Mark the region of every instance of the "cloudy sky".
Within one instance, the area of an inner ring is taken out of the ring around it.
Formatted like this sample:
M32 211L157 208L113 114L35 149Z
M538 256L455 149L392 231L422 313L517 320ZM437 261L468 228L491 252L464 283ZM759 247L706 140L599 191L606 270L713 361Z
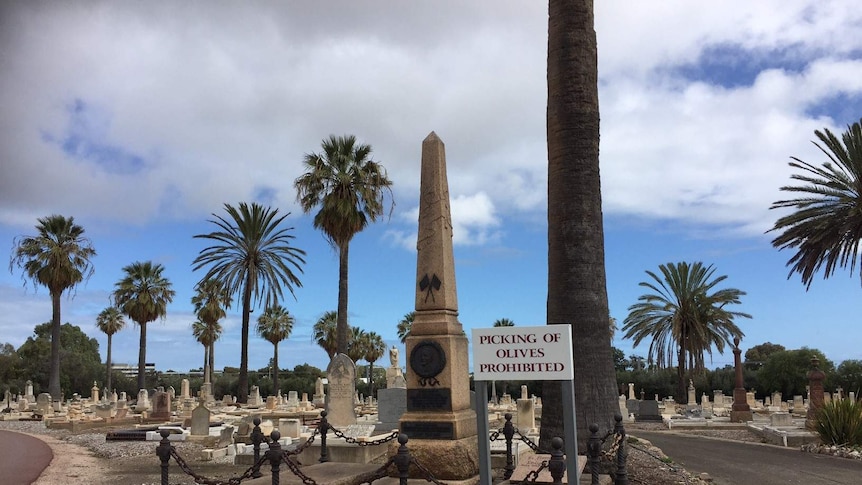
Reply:
M95 315L109 304L109 294L127 263L150 260L164 265L177 293L164 321L149 324L148 357L160 370L200 367L204 351L190 336L192 286L202 276L191 271L191 262L205 244L191 236L214 230L213 214L223 215L223 204L257 201L289 213L296 245L309 253L300 288L284 304L298 320L291 337L279 348L283 368L306 362L325 368L326 354L310 342L311 325L337 302L337 256L296 204L293 181L301 172L301 160L331 134L353 134L370 145L394 182L394 215L359 234L350 249L350 324L380 333L389 344L397 343L395 325L412 307L421 140L433 130L446 142L461 318L468 331L506 317L521 325L544 324L547 291L545 143L547 3L539 1L446 1L358 2L2 2L0 21L0 259L8 261L15 236L33 234L37 218L54 213L76 217L97 250L94 276L63 302L63 318L100 340L104 357L106 338L94 327ZM726 284L747 292L739 309L755 318L738 322L746 333L743 348L770 340L790 348L817 347L833 360L859 359L860 282L858 272L840 271L830 280L817 279L807 292L797 276L786 278L789 253L775 251L766 232L780 214L768 209L789 182L791 155L819 165L825 159L811 141L817 128L839 132L862 117L862 13L850 0L776 0L711 2L602 0L596 2L601 120L601 164L610 314L621 322L641 294L647 271L669 262L702 261L728 277ZM18 346L52 315L47 290L26 285L16 267L0 273L0 341ZM217 367L239 364L239 317L235 307L224 322L225 334L216 347ZM132 324L114 337L114 361L136 363L138 333ZM252 337L250 367L264 367L273 352L270 343ZM647 354L646 343L635 349L618 334L614 344L628 353ZM730 353L714 356L714 366L733 362Z

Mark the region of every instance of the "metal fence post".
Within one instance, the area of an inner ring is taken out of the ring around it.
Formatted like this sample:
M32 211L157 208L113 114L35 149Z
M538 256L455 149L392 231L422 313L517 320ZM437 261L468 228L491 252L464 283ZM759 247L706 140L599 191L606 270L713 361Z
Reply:
M264 437L260 427L261 420L258 416L253 419L254 427L251 433L251 439L253 444L254 464L253 478L259 478L263 476L257 464L260 457L260 445Z
M548 466L549 471L553 480L552 485L562 485L562 479L566 470L566 464L562 448L564 443L561 437L554 437L551 442L552 447L551 456Z
M627 474L627 445L626 432L622 423L622 417L620 414L616 414L614 418L616 422L614 430L615 434L619 436L620 442L617 452L617 468L616 472L615 485L628 485Z
M512 413L505 413L504 417L505 421L503 429L503 434L505 438L506 446L506 462L504 475L504 479L508 480L512 475L515 468L514 465L513 446L512 444L515 431L514 426L511 421L512 417Z
M328 413L325 410L321 412L321 417L320 421L318 425L318 429L321 436L321 455L319 459L319 463L324 463L329 461L329 457L326 442L327 433L330 427L330 426L326 417Z
M169 462L171 455L172 444L169 442L168 437L171 433L167 430L161 430L160 434L162 438L156 449L156 453L160 460L161 474L161 485L169 485L168 477L169 473Z
M599 474L601 450L602 445L601 440L598 436L598 425L595 423L589 425L589 430L591 434L587 444L587 453L590 465L591 479L591 485L599 485Z
M271 435L271 441L267 455L271 465L272 479L272 485L280 485L280 464L283 458L281 444L279 443L280 437L280 433L277 429L272 431Z
M399 485L408 485L409 467L411 460L410 454L407 447L408 437L406 434L400 433L397 439L400 445L394 460L397 469L399 473Z

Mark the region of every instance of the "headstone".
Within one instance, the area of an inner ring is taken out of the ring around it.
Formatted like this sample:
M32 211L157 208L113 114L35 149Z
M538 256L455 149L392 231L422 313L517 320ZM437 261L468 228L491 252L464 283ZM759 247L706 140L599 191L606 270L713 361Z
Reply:
M726 403L725 405L723 390L714 390L713 393L713 402L715 407L726 407Z
M283 437L296 438L300 438L301 428L301 421L298 419L289 419L283 418L278 420L278 427L279 431Z
M639 402L639 409L636 415L636 421L662 421L662 417L659 411L658 402L649 400Z
M91 389L91 402L96 404L99 400L99 392L100 392L96 382L95 380Z
M53 410L52 409L52 398L50 394L46 393L40 393L36 398L36 410L37 414L44 415L50 414Z
M159 391L154 394L152 406L153 410L150 416L153 419L170 420L171 416L171 398L169 392Z
M180 397L183 399L187 399L191 398L190 390L190 386L189 379L185 378L181 380L181 393Z
M353 424L347 426L343 432L345 436L352 438L365 438L370 436L374 433L375 425L371 424Z
M172 401L175 400L176 396L175 388L173 386L169 386L168 390L167 391Z
M24 398L25 398L30 402L34 402L35 398L33 389L33 385L31 380L27 380L25 384L25 393Z
M205 407L202 402L192 411L191 424L191 435L198 436L209 436L210 410Z
M248 403L249 407L260 407L263 403L260 393L259 386L253 385L248 399Z
M848 399L855 402L856 400L856 398L855 391L849 391L848 394ZM795 399L795 396L794 397Z
M776 427L789 427L793 426L792 416L788 413L784 412L778 412L770 415L770 420L771 426Z
M292 407L296 407L299 405L298 392L296 391L289 391L288 394L287 406Z
M275 396L268 396L266 400L266 409L271 411L276 409L277 405L278 398Z
M626 410L628 414L638 415L641 401L634 399L627 399L626 402Z
M323 378L317 377L315 384L315 390L313 396L313 403L316 407L320 408L325 406L325 400L326 398L324 389Z
M634 383L628 383L628 399L636 399L635 391L635 387Z
M150 405L149 401L148 392L146 389L141 389L138 395L138 399L135 406L134 411L138 413L149 410L150 409Z
M534 401L531 398L522 398L517 401L517 413L516 417L518 430L523 434L536 432ZM522 386L522 397L526 392L526 386Z
M793 411L796 413L802 413L804 410L804 405L803 396L801 395L794 395L793 398Z
M782 401L782 393L780 392L774 392L771 397L771 401L773 406L780 406L780 405Z
M399 351L397 347L393 346L389 350L390 360L390 366L386 370L386 376L387 388L395 387L395 379L399 377L403 377L403 372L398 361Z
M111 399L110 397L111 402L115 403L116 404L118 402L119 398L115 390L111 394Z
M354 406L355 396L355 364L346 354L335 354L327 369L327 377L329 385L329 393L327 397L327 421L336 427L345 427L356 422L356 418Z
M690 378L690 383L688 388L687 403L690 407L697 404L696 399L696 391L692 381Z
M107 420L113 417L116 406L117 405L113 403L110 402L106 403L97 404L93 406L96 417L101 418Z
M233 439L234 427L230 425L226 425L220 430L219 438L216 444L216 448L223 448L232 444L233 444Z
M378 390L378 418L381 424L377 429L386 430L397 429L399 425L399 420L406 410L407 405L406 400L407 393L406 386L402 387L396 387L381 389Z
M28 398L21 396L23 397L19 397L18 402L18 411L21 412L27 412L28 410L29 403L27 399Z

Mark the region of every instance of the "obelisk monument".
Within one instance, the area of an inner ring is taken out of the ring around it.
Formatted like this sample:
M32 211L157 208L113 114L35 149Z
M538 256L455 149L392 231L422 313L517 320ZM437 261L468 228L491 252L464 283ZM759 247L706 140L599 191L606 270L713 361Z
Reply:
M458 318L451 217L444 144L433 131L423 140L422 152L418 230L415 311L414 321L406 341L407 367L407 410L400 419L400 431L408 435L411 452L443 459L434 460L435 477L444 480L464 480L478 475L477 429L476 416L470 405L468 342Z

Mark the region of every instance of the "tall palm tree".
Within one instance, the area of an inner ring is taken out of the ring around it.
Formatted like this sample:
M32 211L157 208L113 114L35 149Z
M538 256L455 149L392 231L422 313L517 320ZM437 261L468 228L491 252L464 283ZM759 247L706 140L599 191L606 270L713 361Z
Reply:
M497 319L493 324L493 327L510 327L515 326L515 323L511 320L507 318Z
M293 316L285 308L278 304L274 304L265 308L264 312L258 317L256 331L262 338L273 344L274 348L273 364L274 370L274 382L273 394L278 394L279 390L278 371L279 373L278 352L278 343L288 338L292 330L295 320Z
M648 359L650 363L655 362L659 368L672 367L676 358L678 380L677 397L681 399L685 396L686 367L695 372L704 369L704 351L711 356L713 345L719 353L723 353L725 345L731 345L733 338L741 338L745 335L734 322L735 317L752 318L748 314L727 310L727 306L741 303L740 298L746 293L735 288L715 289L717 285L725 280L726 276L713 277L715 270L712 265L706 267L700 262L690 263L683 262L659 265L661 276L646 270L652 281L639 283L653 292L638 297L638 302L630 307L622 329L625 333L624 338L632 338L635 347L646 338L651 338Z
M365 347L367 343L366 338L366 332L358 327L350 327L350 337L348 341L348 348L346 354L354 363L362 359L365 354Z
M95 272L91 260L97 254L89 240L83 236L84 231L83 227L74 223L74 218L56 215L39 218L36 226L37 234L32 236L18 236L13 241L13 248L9 265L11 271L14 265L23 270L22 278L30 280L34 286L42 285L48 288L52 304L52 327L50 372L48 390L55 401L61 398L60 375L60 361L61 295L67 290L73 289L81 282L89 278Z
M370 386L369 395L374 396L373 367L375 362L383 356L386 352L386 345L380 335L372 331L365 334L364 339L365 341L363 345L364 350L363 359L369 363L368 377Z
M297 193L297 199L306 214L315 208L320 207L313 220L314 227L321 230L330 243L339 252L339 272L336 347L338 353L346 353L348 348L349 330L347 321L348 301L348 255L350 242L355 235L384 214L384 196L387 191L391 194L391 182L388 178L384 167L370 158L372 149L370 145L357 143L355 135L338 136L332 135L322 141L322 152L306 154L303 161L306 171L294 183Z
M296 273L302 273L305 252L291 245L291 241L295 237L289 233L293 227L279 227L289 213L279 217L278 210L256 204L239 203L238 209L226 203L224 207L228 214L228 218L212 214L216 218L210 221L218 227L217 231L207 234L201 234L193 237L211 240L213 245L203 249L193 263L195 271L208 266L207 271L201 281L215 279L222 283L230 295L240 294L242 309L242 336L240 370L238 381L238 402L245 403L248 397L248 345L251 307L252 303L265 306L283 299L283 287L295 297L294 288L303 286Z
M788 279L795 273L799 273L806 288L810 287L815 273L824 267L824 278L831 276L836 268L850 266L851 275L856 264L862 232L862 120L848 126L840 141L829 129L814 132L821 143L813 142L829 159L818 168L793 156L789 166L802 170L802 174L792 174L791 178L805 184L781 187L782 191L800 194L798 198L776 201L770 209L791 208L796 211L778 219L771 231L782 231L771 243L778 249L796 249L795 253L787 263L791 268ZM862 261L860 263L860 279L862 279Z
M118 308L112 306L106 308L99 313L96 320L96 326L107 335L106 387L110 391L112 388L112 335L124 328L125 322L122 314Z
M547 109L548 177L548 279L547 324L571 324L575 374L575 395L577 414L577 433L581 450L586 445L588 423L597 423L601 429L610 428L619 409L616 402L616 379L608 329L608 305L606 283L599 161L599 122L597 48L594 20L593 0L549 0L547 76L548 96ZM543 381L543 409L540 446L549 450L553 436L563 436L563 405L560 382Z
M175 293L169 280L162 275L164 268L161 264L154 264L150 261L144 262L135 262L122 268L125 276L115 284L115 289L113 293L114 304L126 315L140 327L140 335L137 384L139 389L145 389L146 335L146 326L149 322L165 317L168 304L172 302Z
M327 311L321 317L313 326L312 339L318 345L326 351L329 358L332 359L336 353L336 340L337 312L333 311Z
M231 294L219 280L213 279L208 279L200 282L195 286L196 293L191 300L199 321L210 327L205 333L212 338L205 352L208 356L208 365L203 366L208 369L205 374L205 382L213 382L214 362L214 343L220 337L222 330L221 325L217 322L226 316L226 308L230 307L232 300Z
M415 316L415 311L412 311L406 314L405 314L401 321L397 324L397 335L401 343L404 344L408 335L409 335Z
M214 354L214 344L220 337L223 331L223 327L218 322L210 323L203 322L199 319L192 324L192 333L196 340L204 346L204 363L203 367L205 383L213 382Z

